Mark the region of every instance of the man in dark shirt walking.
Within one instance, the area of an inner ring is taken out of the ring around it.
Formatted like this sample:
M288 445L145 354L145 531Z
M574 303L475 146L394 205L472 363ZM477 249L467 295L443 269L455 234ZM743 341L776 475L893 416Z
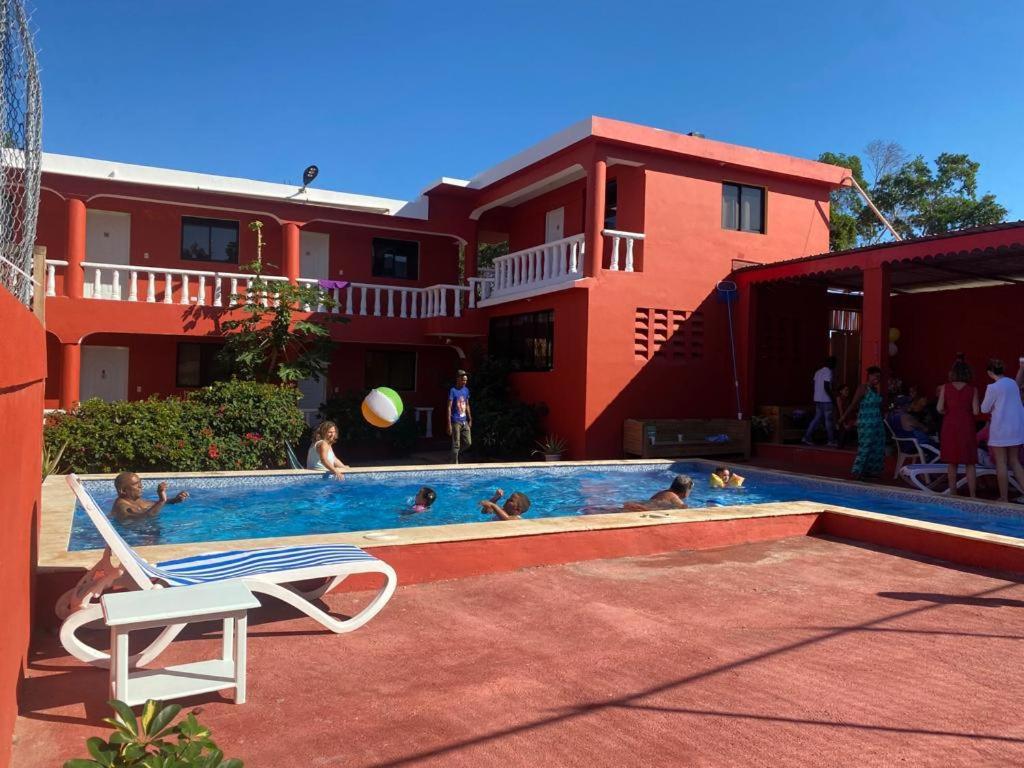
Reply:
M470 393L467 386L468 378L465 370L459 369L456 373L455 386L449 389L447 415L447 429L452 441L452 454L454 463L458 464L461 451L470 448L472 440L471 436L472 418L470 403Z

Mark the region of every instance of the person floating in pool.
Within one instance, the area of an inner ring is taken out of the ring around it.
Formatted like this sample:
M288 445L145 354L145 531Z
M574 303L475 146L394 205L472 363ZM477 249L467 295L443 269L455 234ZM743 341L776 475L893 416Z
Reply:
M518 519L529 510L531 504L530 500L524 493L514 492L507 498L503 506L498 506L498 502L504 495L504 491L498 488L490 500L484 500L479 502L482 514L494 514L498 519L505 520Z
M188 492L182 491L168 499L167 482L161 482L157 487L158 500L154 502L142 499L142 481L136 473L128 472L122 472L115 478L114 483L118 496L113 505L111 512L114 517L121 521L137 518L152 517L158 514L165 504L175 504L180 503L189 498Z
M676 508L687 508L686 500L692 491L694 484L693 480L687 475L677 475L673 480L669 488L655 493L646 501L628 501L621 508L626 511L647 511Z
M738 488L743 485L745 478L739 475L734 473L728 468L724 466L717 466L709 477L709 484L711 488Z
M437 496L436 492L430 487L424 486L419 489L411 507L405 514L413 514L425 512L436 500Z

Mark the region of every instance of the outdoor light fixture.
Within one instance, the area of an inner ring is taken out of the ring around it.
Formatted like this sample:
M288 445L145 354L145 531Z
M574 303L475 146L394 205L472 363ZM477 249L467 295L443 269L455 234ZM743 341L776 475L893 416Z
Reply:
M314 181L318 174L319 168L315 165L310 165L303 171L303 189L305 189L308 185Z

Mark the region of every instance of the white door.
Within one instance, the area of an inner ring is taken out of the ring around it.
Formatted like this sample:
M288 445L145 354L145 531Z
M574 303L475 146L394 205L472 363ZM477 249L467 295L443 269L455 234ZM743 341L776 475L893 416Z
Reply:
M317 423L319 406L326 401L326 379L322 376L318 382L308 378L297 382L297 386L302 395L298 405L311 427Z
M545 222L545 243L549 243L564 238L564 206L547 212Z
M108 264L127 265L130 259L130 242L131 216L127 213L96 210L87 210L86 261ZM128 273L122 272L119 281L121 296L114 296L114 273L110 270L101 270L99 298L126 298L128 290ZM95 268L85 268L84 297L92 297L95 292Z
M81 373L80 396L81 400L98 397L108 402L127 399L128 387L129 349L125 347L93 346L83 345L81 353Z
M308 232L302 231L300 235L300 277L311 279L329 279L329 235L324 233Z

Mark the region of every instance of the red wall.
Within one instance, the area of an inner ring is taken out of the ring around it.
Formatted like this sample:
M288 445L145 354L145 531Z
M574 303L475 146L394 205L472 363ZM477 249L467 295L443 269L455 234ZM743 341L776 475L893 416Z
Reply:
M46 370L44 331L37 319L4 289L0 287L0 318L4 331L0 347L0 464L3 468L3 491L0 495L0 519L4 532L0 562L0 586L3 590L3 630L0 634L0 766L9 764L11 737L17 712L17 692L26 662L31 623L31 601L40 497L43 386Z
M902 379L905 385L916 385L924 395L933 395L936 387L946 382L948 373L957 353L963 352L974 373L974 381L982 394L989 380L984 371L989 357L1000 357L1004 362L1010 376L1016 375L1019 357L1024 353L1024 318L1019 310L1024 303L1024 285L1005 286L897 295L891 299L891 326L900 329L901 335L897 343L898 353L890 359L890 366L894 374Z

